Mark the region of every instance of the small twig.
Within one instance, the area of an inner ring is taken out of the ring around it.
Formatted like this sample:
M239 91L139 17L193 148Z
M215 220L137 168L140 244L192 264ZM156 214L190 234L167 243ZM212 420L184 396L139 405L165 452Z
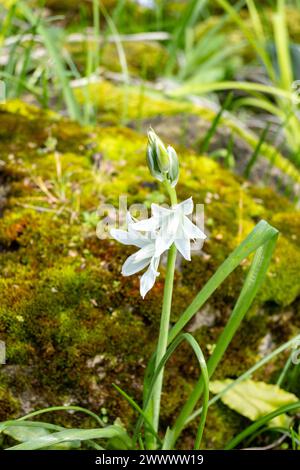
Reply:
M162 31L152 32L131 34L119 35L117 39L123 42L134 42L157 41L165 41L170 39L170 34L166 32ZM40 35L28 34L23 35L19 35L11 36L4 41L4 46L9 47L17 43L22 43L32 41L38 43L43 44L43 40ZM76 33L71 34L66 37L66 42L70 43L85 42L88 40L92 42L96 41L93 31L89 27L87 30L88 34L84 34ZM99 39L100 42L109 42L114 43L116 40L116 35L108 35L107 37L101 36Z
M272 443L267 446L261 447L256 447L244 448L240 450L270 450L276 447L282 443L287 438L289 434L285 433L287 434L284 434L278 439Z
M17 206L22 207L28 209L32 209L37 211L38 212L50 212L54 213L57 211L54 209L52 209L40 206L30 205L31 204L16 203Z
M56 203L59 202L59 199L52 195L48 188L47 188L46 184L42 179L41 177L38 177L34 179L34 181L43 193L49 198L52 203Z

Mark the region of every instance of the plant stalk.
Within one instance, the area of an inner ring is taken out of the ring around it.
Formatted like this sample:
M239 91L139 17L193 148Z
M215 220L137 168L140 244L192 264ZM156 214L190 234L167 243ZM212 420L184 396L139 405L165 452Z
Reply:
M156 370L167 350L171 310L173 287L175 266L177 250L174 244L170 248L168 254L163 300L162 311L160 325L159 335L156 353L155 368ZM164 369L162 369L156 381L153 391L153 396L151 401L152 417L152 422L154 430L158 433L159 424L160 408L162 388ZM170 197L171 204L174 205L177 203L177 198L175 189L167 182L164 182ZM149 443L151 448L156 448L156 442Z

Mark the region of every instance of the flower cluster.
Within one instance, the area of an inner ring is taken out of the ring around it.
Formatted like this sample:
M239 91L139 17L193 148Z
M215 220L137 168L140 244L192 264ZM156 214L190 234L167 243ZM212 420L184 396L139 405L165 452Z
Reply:
M137 246L139 250L128 258L125 262L122 268L122 275L127 276L132 275L142 270L148 266L148 268L141 277L140 282L140 292L143 299L146 294L154 285L156 278L159 274L158 269L161 255L166 251L174 244L178 250L186 260L191 260L191 240L199 239L203 240L207 237L188 217L193 211L193 204L192 197L180 203L175 205L170 208L163 207L156 204L152 204L151 209L151 217L147 219L139 221L135 220L128 212L127 217L127 230L111 229L111 236L122 244Z
M191 260L191 240L204 240L207 236L187 217L193 213L193 202L190 198L178 204L173 204L171 208L166 208L153 203L151 207L151 217L142 221L135 220L128 212L127 217L127 230L114 229L110 232L113 238L123 244L135 246L140 249L126 260L122 268L122 275L127 276L132 275L148 267L140 280L140 291L142 298L152 288L159 273L158 269L161 255L170 249L173 244L186 260ZM177 184L179 173L179 165L176 151L170 146L166 147L151 127L148 133L148 143L146 156L149 169L152 175L166 186L173 201L177 201L176 193L174 188Z

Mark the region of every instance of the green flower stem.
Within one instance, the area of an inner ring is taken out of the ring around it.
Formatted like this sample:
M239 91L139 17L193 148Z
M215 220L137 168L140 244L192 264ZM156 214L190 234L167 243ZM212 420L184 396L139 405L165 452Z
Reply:
M171 185L166 179L164 182L164 185L168 192L170 199L171 205L173 206L177 204L177 196L175 188L171 186Z
M170 318L172 299L174 275L177 250L174 244L169 248L164 290L162 310L158 342L156 353L155 369L157 368L165 354L167 349L168 341ZM153 391L152 403L153 417L153 427L156 432L158 431L159 423L160 407L164 370L162 369L156 381ZM173 205L177 204L177 197L175 189L166 181L165 185L169 194L171 203Z

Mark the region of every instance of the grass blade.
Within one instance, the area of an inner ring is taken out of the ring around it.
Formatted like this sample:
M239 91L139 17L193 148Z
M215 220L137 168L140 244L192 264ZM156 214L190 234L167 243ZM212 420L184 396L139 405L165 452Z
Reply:
M298 402L278 408L278 409L266 415L248 427L236 436L226 445L225 450L229 450L234 448L242 441L247 437L274 418L288 412L296 411L300 409L300 400Z
M260 42L257 38L255 33L253 33L251 28L247 26L246 22L243 20L234 7L233 8L227 0L217 0L217 3L229 14L232 19L239 27L247 39L263 62L268 72L268 73L272 80L275 80L275 76L273 67L269 56L264 46ZM257 26L252 25L256 34L257 33ZM253 15L253 9L252 12Z
M128 449L131 445L131 441L124 429L116 425L112 425L105 428L97 429L71 429L61 431L34 439L11 447L6 450L34 450L46 448L63 442L77 441L85 441L95 439L109 439L117 437L123 441Z
M124 93L122 107L122 117L121 121L124 125L127 121L128 109L128 99L129 101L128 93L128 88L130 83L129 74L126 56L125 52L120 35L116 26L116 25L103 4L104 3L99 3L100 10L106 21L113 35L118 57L122 72L124 84Z
M38 427L38 428L42 427L49 430L50 431L60 431L65 430L65 428L61 426L53 425L55 424L50 423L35 421L14 420L10 420L0 423L0 433L1 433L11 426L30 427Z
M204 304L212 294L238 265L251 254L278 235L278 231L262 219L255 227L242 243L231 253L205 285L182 315L178 321L171 330L169 337L169 343L171 343L195 314Z
M187 29L193 26L196 20L197 20L202 9L205 5L207 0L190 0L180 21L178 26L173 34L173 38L169 47L169 55L170 59L168 61L165 72L167 75L171 73L176 63L176 53Z
M149 427L149 432L154 435L158 442L161 443L161 441L158 435L154 429L146 414L141 408L128 394L115 384L113 384L113 386L128 402L132 407L135 410L141 415L147 424L148 429Z
M225 110L227 110L231 104L233 99L233 94L229 93L226 98L223 104L218 112L215 116L210 127L205 136L202 143L201 144L199 150L200 153L206 153L209 147L210 142L216 131L222 116Z
M18 8L23 15L33 26L37 25L36 29L38 34L40 34L51 58L55 67L57 76L61 85L64 98L71 119L81 122L81 115L80 108L70 85L68 74L61 56L61 53L58 48L56 39L50 28L49 28L41 21L39 21L33 11L21 0L18 3Z
M21 421L38 416L42 414L57 411L76 411L84 413L95 419L99 425L104 426L104 424L100 417L91 411L85 408L83 408L79 406L73 406L71 405L67 406L55 406L42 409L32 412L24 416L15 421Z
M277 11L273 17L273 24L278 64L279 68L280 86L287 91L291 90L293 79L293 73L291 61L289 43L289 39L286 21L285 8L285 0L278 0L278 7Z
M193 83L181 86L173 90L171 90L167 93L172 97L182 97L189 94L201 94L208 93L214 91L218 91L229 90L234 89L249 92L249 93L254 92L264 93L268 95L272 95L281 98L285 98L291 101L294 99L294 95L292 91L284 90L278 87L258 83L243 81L224 81L220 82L198 83Z
M203 408L197 433L195 444L195 449L199 448L201 441L205 423L207 414L209 395L209 383L208 372L205 359L201 349L196 340L188 333L183 333L177 337L169 346L166 353L160 362L150 382L147 397L145 398L144 409L147 414L147 408L151 400L155 383L161 371L173 353L183 341L187 341L192 348L196 356L202 373L204 393L203 404ZM141 427L143 424L143 416L141 416L136 426L133 441L135 442L140 432ZM170 449L169 444L164 443L164 449ZM172 442L171 436L168 432L168 441ZM173 434L173 431L170 432Z
M264 143L270 127L270 123L268 122L263 130L261 134L258 142L248 162L244 171L244 176L247 180L250 176L251 171L256 162L260 152L262 144Z
M263 25L260 16L256 7L255 2L254 0L246 0L247 6L251 17L252 23L253 26L256 34L256 36L261 45L265 44L266 40L266 36L265 35Z

